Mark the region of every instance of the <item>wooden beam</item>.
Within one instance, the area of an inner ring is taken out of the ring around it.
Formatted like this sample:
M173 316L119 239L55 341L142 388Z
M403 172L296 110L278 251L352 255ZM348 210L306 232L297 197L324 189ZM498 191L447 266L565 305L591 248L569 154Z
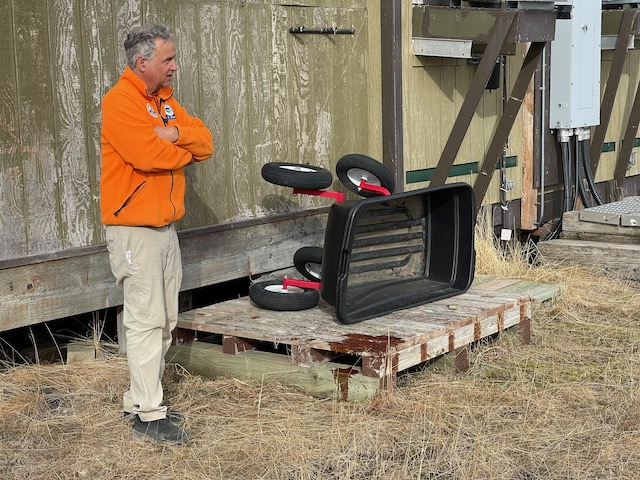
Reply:
M520 322L519 327L520 333L522 340L523 344L527 345L531 343L532 334L531 329L531 319L528 317L526 317Z
M545 261L562 265L579 266L589 270L610 275L625 281L631 280L640 281L640 245L591 241L558 239L538 243L537 248Z
M383 164L393 172L396 186L395 192L404 191L404 145L403 141L404 131L403 123L402 52L402 0L386 0L381 3L381 72L382 94L382 128Z
M522 149L521 157L522 173L520 213L520 228L523 230L535 230L538 226L537 212L538 190L534 187L535 175L535 160L536 146L535 141L542 132L536 131L536 99L535 81L529 83L523 102L522 109L521 131Z
M226 354L237 355L241 353L255 349L254 343L249 340L234 336L228 335L223 335L222 342L223 348L223 352Z
M455 361L454 361L456 369L460 372L465 372L469 369L470 365L470 346L469 344L460 348L455 351Z
M310 367L294 366L289 356L255 350L236 355L224 354L220 345L195 342L186 345L170 347L166 358L168 362L180 364L191 373L213 378L224 376L230 376L240 379L248 378L260 382L270 382L277 381L283 384L300 389L314 397L353 401L364 401L373 398L379 390L381 380L362 375L358 368L342 364L329 362L316 364Z
M515 81L504 112L501 116L481 167L479 169L474 186L474 191L476 195L476 205L481 205L491 180L504 145L510 132L534 73L540 62L546 43L542 42L535 42L530 46L518 76Z
M444 184L465 137L476 109L495 65L508 32L515 18L515 10L501 10L492 27L489 41L465 98L453 126L430 182L430 187Z

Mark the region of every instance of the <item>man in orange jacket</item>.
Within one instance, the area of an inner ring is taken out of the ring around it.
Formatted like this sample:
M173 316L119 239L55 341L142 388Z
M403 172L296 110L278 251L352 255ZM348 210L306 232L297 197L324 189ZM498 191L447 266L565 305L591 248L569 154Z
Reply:
M123 321L131 388L124 394L124 411L135 416L133 437L160 443L185 443L190 436L181 425L182 415L168 410L163 404L162 378L165 364L164 358L171 342L171 333L177 324L178 298L182 277L182 267L178 238L172 224L184 215L185 167L208 158L214 153L211 133L200 119L189 115L173 97L171 82L177 69L175 45L171 33L162 25L151 25L132 29L124 43L128 64L118 82L104 97L102 105L102 169L100 185L100 202L102 221L106 226L106 238L112 272L124 292Z

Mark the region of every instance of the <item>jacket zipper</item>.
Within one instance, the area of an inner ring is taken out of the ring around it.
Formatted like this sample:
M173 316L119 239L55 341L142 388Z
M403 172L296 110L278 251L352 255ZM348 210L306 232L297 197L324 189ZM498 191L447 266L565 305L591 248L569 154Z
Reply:
M169 200L173 208L173 211L172 222L176 215L176 209L175 204L174 204L172 199L172 195L174 184L174 177L173 170L171 170L171 184L169 196Z
M158 108L158 113L163 122L163 126L167 126L168 122L168 120L166 117L166 112L164 116L163 115L162 109L163 99L161 98L155 102Z
M124 202L119 209L114 212L114 216L117 217L121 210L125 208L129 203L139 189L143 187L146 183L146 181L138 185L131 194L127 198ZM174 209L175 211L175 206Z
M163 125L166 126L168 125L168 120L165 115L163 115L162 105L164 100L161 98L158 99L160 100L156 99L156 105L158 109L158 113L163 122ZM173 208L173 212L172 221L176 215L176 208L173 202L172 198L172 194L174 186L174 175L172 170L170 171L171 177L171 185L169 195L169 201Z

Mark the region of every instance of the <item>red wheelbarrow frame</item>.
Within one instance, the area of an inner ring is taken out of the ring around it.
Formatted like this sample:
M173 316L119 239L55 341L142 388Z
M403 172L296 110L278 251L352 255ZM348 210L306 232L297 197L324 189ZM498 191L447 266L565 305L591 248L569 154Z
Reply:
M346 194L341 192L329 190L299 189L295 188L293 190L293 194L303 194L335 199L338 202L342 202L346 198ZM286 289L290 286L320 290L321 288L321 282L317 282L309 280L302 280L287 278L283 278L283 289ZM377 193L382 196L388 196L392 193L386 188L368 183L363 178L358 186L359 189Z

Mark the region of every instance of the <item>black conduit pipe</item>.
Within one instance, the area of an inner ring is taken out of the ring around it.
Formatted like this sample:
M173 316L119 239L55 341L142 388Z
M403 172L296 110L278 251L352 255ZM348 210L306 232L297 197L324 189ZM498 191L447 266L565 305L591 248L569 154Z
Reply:
M590 154L590 146L588 140L583 140L581 143L583 144L582 148L583 156L583 166L585 174L589 189L594 200L597 206L605 204L599 195L596 187L591 167Z
M560 143L561 149L561 156L563 172L564 190L563 212L567 211L573 203L572 198L571 164L570 145L568 141ZM557 238L562 227L562 214L554 229L544 240L549 240Z
M581 199L583 203L584 207L588 208L592 207L591 199L587 190L584 183L584 173L583 150L584 150L582 141L578 140L578 138L576 135L576 171L576 185Z
M563 171L564 189L564 206L563 211L565 212L572 208L573 203L572 186L572 178L571 171L572 167L571 156L571 150L569 142L561 142L561 151Z

